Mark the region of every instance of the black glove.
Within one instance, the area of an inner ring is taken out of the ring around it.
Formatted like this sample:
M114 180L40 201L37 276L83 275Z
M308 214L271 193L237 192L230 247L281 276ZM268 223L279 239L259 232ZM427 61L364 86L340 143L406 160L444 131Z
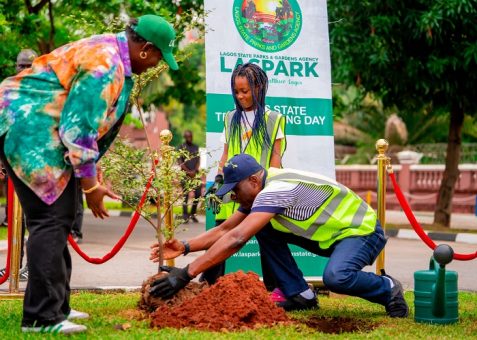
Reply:
M160 266L161 271L165 271L169 273L169 274L159 279L154 281L150 286L149 293L154 296L166 299L170 298L187 285L193 278L189 276L188 271L188 265L184 268L180 268L165 266Z
M215 187L215 191L219 189L223 184L224 183L224 179L222 174L217 174L215 177L213 186L210 188Z
M220 212L220 205L221 203L220 198L215 195L218 189L222 186L223 182L224 182L223 177L221 174L216 174L214 184L208 189L205 195L205 203L208 210L212 210L213 214L216 215Z

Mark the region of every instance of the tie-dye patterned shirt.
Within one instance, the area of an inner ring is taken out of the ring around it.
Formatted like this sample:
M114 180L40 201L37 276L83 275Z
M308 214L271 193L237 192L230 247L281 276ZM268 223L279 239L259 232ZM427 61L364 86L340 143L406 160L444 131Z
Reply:
M107 34L90 37L63 46L46 55L41 56L34 61L32 67L15 76L5 79L0 85L0 137L6 134L4 150L8 161L17 176L37 194L46 204L52 204L62 193L71 177L73 170L75 177L94 177L96 173L95 163L108 147L116 135L127 107L129 97L133 84L127 37L123 32L118 34Z

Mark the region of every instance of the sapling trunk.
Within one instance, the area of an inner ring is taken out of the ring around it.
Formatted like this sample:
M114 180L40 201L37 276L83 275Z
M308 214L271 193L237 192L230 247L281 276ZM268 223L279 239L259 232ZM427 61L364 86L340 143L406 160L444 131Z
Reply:
M159 267L164 265L164 245L162 231L162 223L161 210L160 201L160 197L159 194L156 200L157 220L157 229L156 236L158 241L159 247L158 256L159 254ZM158 272L160 272L160 270L158 267Z

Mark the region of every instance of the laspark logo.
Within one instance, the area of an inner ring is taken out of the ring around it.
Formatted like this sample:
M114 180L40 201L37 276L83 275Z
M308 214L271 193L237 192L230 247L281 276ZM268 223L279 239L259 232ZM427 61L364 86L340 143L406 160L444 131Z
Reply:
M297 0L234 0L233 9L233 17L235 25L239 33L246 43L259 50L265 52L277 52L285 49L292 45L298 37L300 33L302 25L302 14L299 6Z

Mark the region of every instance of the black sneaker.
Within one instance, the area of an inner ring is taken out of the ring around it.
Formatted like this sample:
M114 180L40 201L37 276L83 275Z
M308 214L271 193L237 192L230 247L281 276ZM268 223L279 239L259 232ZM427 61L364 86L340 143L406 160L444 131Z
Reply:
M199 223L199 221L196 217L195 215L191 215L190 218L191 221L195 223Z
M298 294L294 296L286 299L285 301L281 302L276 302L276 305L285 309L285 311L304 310L312 309L316 307L319 308L318 299L315 295L315 297L311 299L307 299L303 297L299 294Z
M384 275L393 281L394 285L391 291L391 299L385 307L387 314L391 317L395 317L404 318L408 316L409 312L409 308L404 298L404 294L402 286L400 282L392 277L388 275Z

